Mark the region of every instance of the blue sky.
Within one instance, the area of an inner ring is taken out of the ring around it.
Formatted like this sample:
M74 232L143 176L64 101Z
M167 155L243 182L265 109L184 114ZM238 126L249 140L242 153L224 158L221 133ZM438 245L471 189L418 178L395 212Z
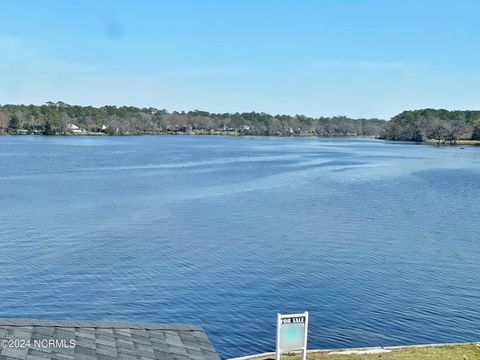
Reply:
M342 0L261 0L79 1L19 1L3 2L0 14L0 103L41 103L60 100L71 104L151 106L171 110L205 110L216 112L255 111L316 116L390 117L403 110L429 107L453 109L480 109L480 3L476 1Z

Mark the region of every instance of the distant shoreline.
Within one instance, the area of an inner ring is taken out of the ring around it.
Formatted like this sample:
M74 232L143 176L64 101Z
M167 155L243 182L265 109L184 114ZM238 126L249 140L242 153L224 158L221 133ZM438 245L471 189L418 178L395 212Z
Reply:
M0 136L6 136L21 137L26 136L79 137L118 137L141 136L218 136L241 137L250 136L288 138L325 138L329 139L336 138L370 138L392 143L405 143L441 146L480 146L480 140L461 139L450 142L443 140L429 139L417 142L409 140L395 140L387 139L370 135L356 135L352 134L344 135L327 135L305 134L281 134L275 135L251 134L237 133L216 131L214 132L168 132L120 134L112 134L88 132L76 134L66 133L58 133L53 135L35 134L18 134L0 133Z
M276 135L270 134L254 134L240 133L218 132L173 132L145 133L105 134L107 133L90 133L85 133L78 134L60 133L50 135L40 134L18 134L0 133L1 136L26 137L24 136L35 137L118 137L141 136L216 136L243 137L249 137L253 136L260 137L271 137L300 138L304 137L311 138L378 138L372 135L356 135L352 134L342 135L327 135L305 134L280 134Z
M452 142L438 141L440 140L431 139L429 139L423 142L424 143L430 145L469 145L476 146L480 145L480 140L471 140L467 139L463 140L456 140Z
M170 111L150 107L146 108L141 108L129 106L111 106L107 105L99 107L72 105L59 101L57 102L48 102L42 105L18 105L10 104L0 105L0 132L15 134L35 134L54 135L58 133L63 134L85 134L98 135L102 133L110 135L182 133L238 135L277 135L281 136L312 135L329 136L370 135L377 136L381 134L385 125L385 120L361 118L355 119L346 116L316 117L310 117L302 115L275 115L259 112L211 113L207 111L196 110L187 112L181 111Z

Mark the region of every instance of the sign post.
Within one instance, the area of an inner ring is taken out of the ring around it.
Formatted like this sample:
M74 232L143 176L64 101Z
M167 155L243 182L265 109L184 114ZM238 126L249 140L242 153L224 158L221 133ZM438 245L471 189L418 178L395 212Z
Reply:
M297 314L277 314L277 332L276 355L276 360L280 360L281 353L295 351L302 351L303 355L301 359L306 360L307 352L308 319L308 312Z

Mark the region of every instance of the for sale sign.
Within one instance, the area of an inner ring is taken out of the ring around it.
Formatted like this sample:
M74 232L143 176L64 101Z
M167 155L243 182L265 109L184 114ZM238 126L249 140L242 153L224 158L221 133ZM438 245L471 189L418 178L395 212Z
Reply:
M298 314L277 314L277 360L279 360L282 353L296 351L303 351L303 359L306 359L308 323L308 312Z

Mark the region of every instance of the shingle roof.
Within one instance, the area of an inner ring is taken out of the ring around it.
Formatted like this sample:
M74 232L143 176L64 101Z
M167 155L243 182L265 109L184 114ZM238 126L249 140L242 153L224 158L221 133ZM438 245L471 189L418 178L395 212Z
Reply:
M119 323L88 321L64 321L21 319L0 319L0 359L31 360L49 359L62 360L101 360L122 359L131 360L136 359L201 360L205 359L219 360L217 353L201 328L193 325L177 324Z

